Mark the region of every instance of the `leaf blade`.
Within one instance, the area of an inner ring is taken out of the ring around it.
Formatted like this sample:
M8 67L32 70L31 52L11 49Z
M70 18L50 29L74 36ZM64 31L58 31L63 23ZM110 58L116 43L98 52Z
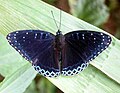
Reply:
M80 74L72 77L63 77L63 76L56 78L49 78L49 80L57 86L63 91L67 93L71 92L76 93L76 92L80 92L80 93L84 91L86 93L90 91L95 92L102 91L102 93L113 93L113 89L114 90L119 93L120 92L119 88L120 80L119 75L120 77L119 68L120 70L119 66L117 66L119 58L120 60L118 49L119 51L120 43L116 38L111 35L109 36L111 36L113 40L112 43L108 49L101 54L98 58L93 61L95 62L91 62L93 66L90 66L84 71ZM10 1L6 0L4 1L0 1L2 2L0 5L0 14L1 12L0 19L0 32L4 35L5 35L10 32L13 31L21 29L43 29L50 32L55 33L57 30L57 28L56 28L53 20L51 15L50 14L52 9L54 12L54 14L57 22L59 25L59 18L57 17L59 14L59 10L53 7L38 0L25 0L27 1L21 0L22 1L16 0L17 1L12 0ZM62 12L62 22L61 26L62 26L61 30L65 33L69 32L71 30L85 29L88 30L100 31L104 32L104 31L83 21L76 18L66 13ZM116 53L117 59L114 60L115 65L114 67L110 64L113 64L113 60L109 59L111 58L113 53ZM98 78L93 78L91 82L89 82L89 78L91 78L90 73L93 72L93 76L97 77ZM110 83L114 85L115 86L110 88L112 89L107 89ZM104 65L110 67L110 69L106 68L100 68L101 64L103 67ZM102 79L99 83L99 77L103 78ZM87 84L90 84L90 87L87 87ZM4 10L6 11L1 11L1 6L3 10L6 9ZM94 70L97 70L99 72L94 72ZM86 88L88 88L88 90L83 90ZM5 45L5 46L10 47L9 45ZM85 84L83 81L81 80L85 80ZM110 60L106 60L106 57L108 59ZM107 54L109 57L106 56ZM11 52L16 52L14 51L13 51ZM94 68L98 67L97 68L97 69ZM91 69L92 69L93 69L92 72ZM91 72L89 72L90 69ZM116 72L115 74L113 73ZM106 82L104 81L107 80ZM91 89L94 88L93 90ZM107 77L106 75L107 73Z

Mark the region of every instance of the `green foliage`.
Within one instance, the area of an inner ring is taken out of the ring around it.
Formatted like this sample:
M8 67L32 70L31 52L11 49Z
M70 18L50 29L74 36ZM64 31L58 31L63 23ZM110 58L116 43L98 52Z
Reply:
M44 1L52 5L53 5L56 0L41 0Z
M59 24L59 10L39 0L2 0L0 4L0 72L5 78L3 82L1 82L0 87L0 93L7 93L9 90L9 93L23 93L28 86L32 81L36 75L37 73L33 68L30 63L26 61L10 46L5 38L8 33L16 30L29 29L40 29L48 31L55 34L57 30L51 14L51 9L54 13L54 15L58 24ZM50 80L50 81L64 92L67 93L90 93L88 92L95 93L119 93L120 91L120 71L119 73L120 67L120 43L115 37L111 36L112 38L112 43L108 49L106 50L93 61L91 63L87 69L82 72L78 75L68 77L62 76L60 76L56 78L46 78ZM72 30L84 29L89 30L100 31L104 32L104 31L83 21L76 18L64 12L62 12L62 18L61 31L64 33L70 32ZM34 87L31 88L34 90ZM34 84L30 86L34 86Z
M81 19L94 25L99 26L103 23L107 21L106 20L108 19L109 12L108 14L108 9L106 5L104 3L105 0L69 0L70 2L70 3L72 10L72 14Z
M29 87L28 87L24 93L38 93L36 86L35 81L32 81L32 82ZM39 93L41 93L40 91ZM45 93L45 92L44 91L44 93Z
M53 86L53 83L52 85L49 81L48 83L48 79L47 81L46 78L42 78L38 83L37 85L39 90L39 93L56 93L56 88L57 87Z

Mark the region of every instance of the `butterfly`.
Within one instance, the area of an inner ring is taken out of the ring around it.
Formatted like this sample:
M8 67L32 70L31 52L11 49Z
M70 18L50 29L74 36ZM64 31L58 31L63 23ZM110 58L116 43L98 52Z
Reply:
M86 30L82 30L74 31L67 33L64 36L60 30L57 31L55 35L49 32L40 30L19 30L21 31L16 31L8 34L7 37L7 39L10 45L16 49L26 60L30 61L35 70L45 77L56 77L60 75L69 76L78 74L86 68L90 62L91 61L94 59L109 46L112 40L110 36L104 33L100 32Z

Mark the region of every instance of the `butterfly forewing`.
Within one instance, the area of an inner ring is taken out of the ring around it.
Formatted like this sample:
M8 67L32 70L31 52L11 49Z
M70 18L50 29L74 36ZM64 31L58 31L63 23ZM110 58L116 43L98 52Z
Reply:
M95 58L104 50L108 47L111 42L111 37L103 33L91 31L75 31L73 32L72 32L65 34L65 43L66 41L65 49L64 53L65 53L63 65L63 69L62 74L65 75L72 75L77 74L88 66L89 62L90 61L91 61Z
M12 46L25 58L32 63L35 69L36 70L41 74L44 76L54 77L58 75L59 75L59 70L58 65L55 61L54 49L54 45L53 45L55 37L54 35L48 32L37 30L21 30L23 31L19 31L8 34L7 38L11 46Z

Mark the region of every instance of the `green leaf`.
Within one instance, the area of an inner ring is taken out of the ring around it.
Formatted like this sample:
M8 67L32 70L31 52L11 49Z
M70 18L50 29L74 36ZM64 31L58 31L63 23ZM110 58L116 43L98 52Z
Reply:
M38 90L39 88L39 93L56 93L56 88L52 83L47 80L45 79L47 78L42 78L38 81L37 86Z
M49 4L53 5L54 4L56 0L41 0L48 3Z
M15 71L13 71L15 72L6 76L4 81L1 83L0 88L0 93L9 93L7 92L12 93L23 93L25 90L29 85L32 81L36 75L36 73L33 68L32 68L30 64L26 64L25 66L21 66L21 68L20 68Z
M7 76L7 75L12 73L22 66L23 66L28 62L23 62L21 61L26 61L19 55L20 54L16 52L12 47L8 47L9 45L5 37L5 35L4 37L1 33L0 35L0 71L3 76Z
M24 93L38 93L37 90L35 81L33 80L29 87L28 87Z
M95 25L98 26L99 26L105 22L106 22L106 19L107 21L109 15L107 6L105 4L105 0L69 0L70 2L71 10L72 14L81 19L85 21Z
M22 93L30 83L35 76L36 75L35 70L33 70L31 66L28 62L21 58L19 54L8 44L5 38L6 35L10 32L12 32L16 30L29 29L39 29L43 30L48 31L54 34L57 30L55 23L51 14L51 9L54 13L54 15L58 25L59 23L59 17L60 11L54 7L51 6L45 3L40 0L2 0L0 4L0 33L3 35L0 35L0 60L0 69L0 73L5 76L5 80L1 83L0 88L0 93L6 93L10 91L9 93ZM119 93L120 91L120 60L120 42L116 38L111 35L110 35L112 38L112 42L109 48L107 49L102 53L93 61L91 63L87 69L86 69L78 75L66 77L64 76L60 76L56 78L48 78L49 80L64 92L67 93L90 93L88 92L97 93ZM62 19L61 30L63 34L74 30L82 29L91 30L107 33L102 30L83 21L68 14L64 12L62 12ZM9 67L5 66L10 62Z
M20 93L24 92L26 88L27 88L34 78L36 75L38 73L34 71L36 70L32 69L34 68L30 66L32 65L26 61L9 45L5 37L5 35L4 37L1 33L0 35L0 72L5 78L5 79L0 85L0 93L7 93L9 90L9 93ZM9 46L11 47L8 47Z

